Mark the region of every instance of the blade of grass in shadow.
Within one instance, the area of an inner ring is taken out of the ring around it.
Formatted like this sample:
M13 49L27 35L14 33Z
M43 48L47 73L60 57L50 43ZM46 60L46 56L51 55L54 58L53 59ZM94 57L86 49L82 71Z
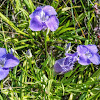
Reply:
M23 32L18 28L9 20L8 21L8 17L7 19L0 11L0 17L6 22L17 32L25 36L27 36L29 35Z

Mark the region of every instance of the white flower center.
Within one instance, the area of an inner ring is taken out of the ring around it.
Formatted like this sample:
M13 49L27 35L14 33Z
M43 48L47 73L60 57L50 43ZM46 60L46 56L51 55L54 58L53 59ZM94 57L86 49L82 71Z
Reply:
M0 65L3 67L5 63L6 59L5 58L1 58L0 61Z
M89 57L88 58L92 57L92 55L88 50L85 54L85 56Z
M40 16L40 18L44 23L49 17L48 15L47 17L43 11L42 9Z

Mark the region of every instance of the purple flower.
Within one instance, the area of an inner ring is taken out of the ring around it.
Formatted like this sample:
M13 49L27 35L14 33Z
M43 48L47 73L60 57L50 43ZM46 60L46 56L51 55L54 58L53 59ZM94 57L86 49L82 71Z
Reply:
M14 58L13 54L8 53L8 55L6 49L4 48L0 48L0 80L4 79L9 73L9 68L12 68L19 64L19 60L15 57Z
M31 18L30 23L30 29L33 31L40 31L45 29L48 28L52 31L54 31L58 28L59 24L58 18L56 16L57 14L55 10L52 6L46 5L48 6L43 6L37 7L35 11L29 16Z
M77 60L77 53L71 54L66 53L66 57L63 58L56 61L54 67L55 72L58 73L63 74L73 69L74 64Z
M73 3L76 3L74 2L76 1L72 0Z
M89 65L92 61L93 64L98 65L100 64L100 55L96 52L98 52L98 50L96 46L97 45L92 45L88 44L90 45L80 45L77 47L77 51L79 56L79 58L78 62L82 65Z
M100 27L96 27L95 26L94 31L96 31L100 30Z

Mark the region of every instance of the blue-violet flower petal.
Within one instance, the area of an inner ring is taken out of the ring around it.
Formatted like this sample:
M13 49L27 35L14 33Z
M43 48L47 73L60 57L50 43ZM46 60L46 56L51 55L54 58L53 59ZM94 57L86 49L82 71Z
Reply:
M7 76L9 73L9 69L7 69L0 67L0 80L4 79L6 76L7 78Z
M0 50L0 80L4 79L9 73L9 68L12 68L18 65L19 64L19 60L15 57L14 56L13 54L9 54L8 52L8 55L5 48L0 48L1 52Z
M77 60L77 53L73 53L75 54L66 54L67 56L63 58L56 61L54 67L55 72L61 74L63 74L73 69L74 64Z
M78 64L79 63L82 65L90 65L88 64L92 63L96 65L99 65L100 63L100 55L96 52L98 52L98 50L96 46L97 45L92 45L88 44L90 45L80 45L77 47L77 51L79 56Z
M44 6L38 7L37 8L29 17L31 18L30 23L30 29L33 31L37 31L46 30L44 29L48 28L52 31L54 31L58 28L59 24L58 18L56 16L57 14L55 10L52 6L46 5L48 6Z

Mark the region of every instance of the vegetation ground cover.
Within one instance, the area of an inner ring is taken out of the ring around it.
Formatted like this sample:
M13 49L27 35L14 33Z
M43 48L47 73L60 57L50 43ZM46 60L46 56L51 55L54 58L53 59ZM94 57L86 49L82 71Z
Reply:
M75 64L73 70L70 71L62 75L56 74L54 70L54 65L56 60L60 59L65 57L66 47L68 43L71 43L71 53L75 53L76 49L78 45L82 45L95 44L98 48L100 54L100 24L99 17L100 19L100 14L99 10L100 2L95 0L1 0L0 3L0 47L5 48L9 53L11 48L15 51L14 54L20 61L19 65L10 70L9 75L4 79L0 81L0 100L56 100L100 100L100 65L95 65L91 63L90 65L80 65L77 61ZM31 18L28 16L39 6L49 5L55 8L59 22L59 26L57 30L53 32L49 30L38 31L32 31L29 27ZM46 35L47 31L49 33ZM31 51L31 54L28 52Z

